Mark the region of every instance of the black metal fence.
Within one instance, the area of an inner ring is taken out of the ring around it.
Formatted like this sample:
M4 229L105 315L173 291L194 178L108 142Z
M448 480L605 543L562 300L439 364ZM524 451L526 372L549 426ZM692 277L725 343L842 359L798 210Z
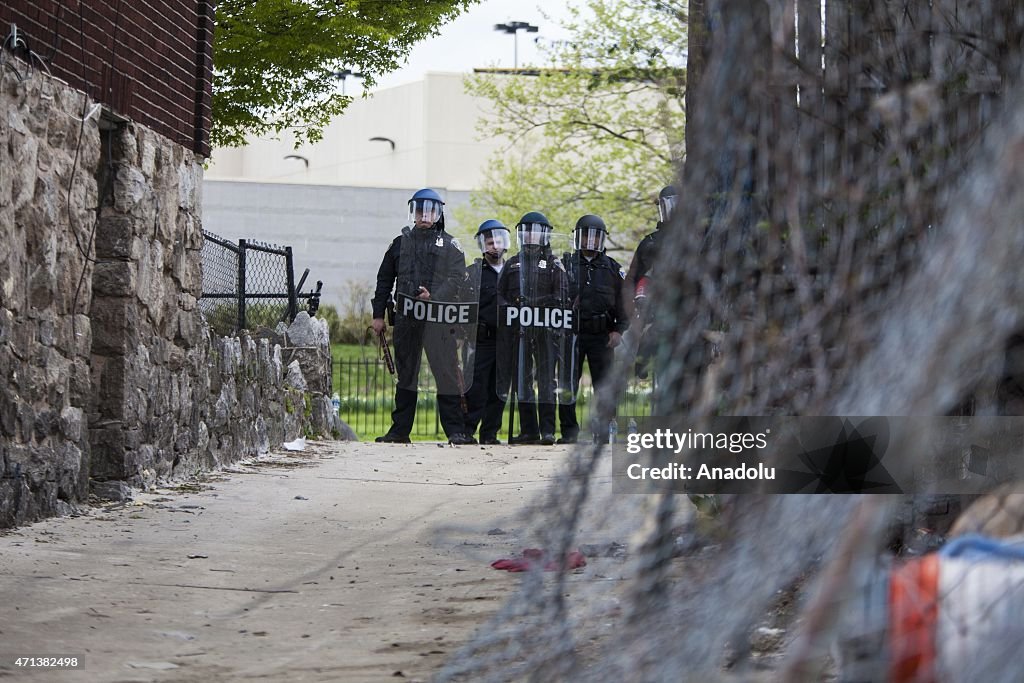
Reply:
M370 440L385 433L391 425L391 412L394 407L395 382L382 361L375 358L367 346L369 356L362 358L332 360L332 388L339 398L339 414L362 440ZM445 436L440 424L436 408L436 396L429 372L424 372L420 383L423 388L418 395L416 418L411 438L415 440L444 440ZM652 381L634 378L629 382L625 394L619 398L618 415L625 417L650 416ZM577 400L577 418L581 426L588 426L593 390L585 374ZM507 408L499 438L508 439L508 414ZM624 434L628 426L620 421L619 428Z
M204 245L202 250L203 292L199 305L212 329L223 335L236 334L240 329L273 328L280 322L293 320L297 314L299 299L309 299L310 313L315 312L319 302L320 281L315 291L302 293L301 288L308 273L308 268L296 286L294 274L294 265L291 246L280 247L257 241L241 239L236 244L204 230Z
M332 367L332 388L340 397L340 417L364 440L370 440L385 433L391 425L391 412L394 408L394 398L396 383L393 376L389 374L383 361L373 358L335 360ZM425 372L422 379L423 391L419 392L412 438L424 440L440 440L444 438L436 408L436 397L432 376Z

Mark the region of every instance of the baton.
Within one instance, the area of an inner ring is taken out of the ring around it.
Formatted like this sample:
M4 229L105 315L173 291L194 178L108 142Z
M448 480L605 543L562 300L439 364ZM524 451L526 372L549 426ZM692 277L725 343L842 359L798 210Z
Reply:
M378 345L381 358L384 361L388 371L391 375L395 375L396 371L394 362L386 336L385 330L382 330L377 334L378 338Z
M468 404L466 398L464 375L461 363L457 353L456 358L456 377L458 386L460 401L460 406L464 415L468 415Z

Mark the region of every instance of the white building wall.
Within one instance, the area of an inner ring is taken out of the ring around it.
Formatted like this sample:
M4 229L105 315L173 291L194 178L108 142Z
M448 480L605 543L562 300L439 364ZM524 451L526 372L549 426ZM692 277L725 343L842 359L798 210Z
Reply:
M463 74L430 73L421 81L376 92L372 98L355 100L342 116L327 126L322 141L294 149L291 135L283 135L281 140L254 140L244 148L214 149L206 174L207 179L338 185L382 188L441 187L459 191L469 191L479 186L487 159L499 146L495 140L478 141L477 122L488 105L484 100L467 95L463 88ZM383 137L395 141L394 150L388 142L369 141L373 137ZM298 155L308 160L308 166L300 159L285 159L289 155Z
M489 101L466 95L463 89L463 76L456 77L428 77L427 88L424 99L426 120L430 123L425 129L427 156L426 178L444 178L443 186L453 190L470 191L480 188L488 159L502 147L496 139L479 140L480 135L477 131L477 124L490 108Z

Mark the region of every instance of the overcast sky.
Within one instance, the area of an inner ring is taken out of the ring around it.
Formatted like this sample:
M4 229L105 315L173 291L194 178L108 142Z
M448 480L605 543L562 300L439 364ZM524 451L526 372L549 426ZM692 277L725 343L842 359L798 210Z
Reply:
M524 21L540 27L537 33L518 32L518 65L537 64L539 59L534 40L557 40L569 37L559 24L569 17L567 7L571 4L581 5L580 0L550 0L544 4L531 0L484 0L442 27L440 35L420 43L412 50L406 68L380 78L377 88L384 88L420 80L427 71L471 72L475 67L513 67L514 39L512 35L496 31L493 25L510 21ZM350 94L359 94L358 81L348 80L346 90ZM551 19L544 19L540 6Z

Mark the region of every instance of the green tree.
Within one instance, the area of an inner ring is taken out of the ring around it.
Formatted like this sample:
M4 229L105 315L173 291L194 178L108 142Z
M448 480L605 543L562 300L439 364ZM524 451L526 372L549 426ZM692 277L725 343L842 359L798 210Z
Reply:
M373 292L373 284L351 279L344 284L341 296L343 300L340 308L330 304L321 304L316 315L327 322L331 344L354 344L365 345L370 341L372 317L370 302Z
M346 67L360 74L367 89L373 86L377 77L400 68L414 43L437 33L439 27L479 0L218 0L212 62L214 66L212 143L217 146L243 146L247 134L262 135L291 130L298 144L319 140L324 126L347 107L353 99L338 92L336 72Z
M654 199L659 189L672 180L683 151L686 43L685 0L652 1L587 0L584 7L574 6L566 26L572 37L568 42L540 46L552 67L537 70L539 75L477 74L466 78L467 91L490 101L492 112L482 120L480 135L508 141L488 164L483 188L472 195L469 209L460 212L460 223L472 224L477 217L494 216L513 223L527 210L542 210L562 234L572 230L578 217L588 212L603 216L610 229L609 249L632 250L638 237L651 228L657 217Z

